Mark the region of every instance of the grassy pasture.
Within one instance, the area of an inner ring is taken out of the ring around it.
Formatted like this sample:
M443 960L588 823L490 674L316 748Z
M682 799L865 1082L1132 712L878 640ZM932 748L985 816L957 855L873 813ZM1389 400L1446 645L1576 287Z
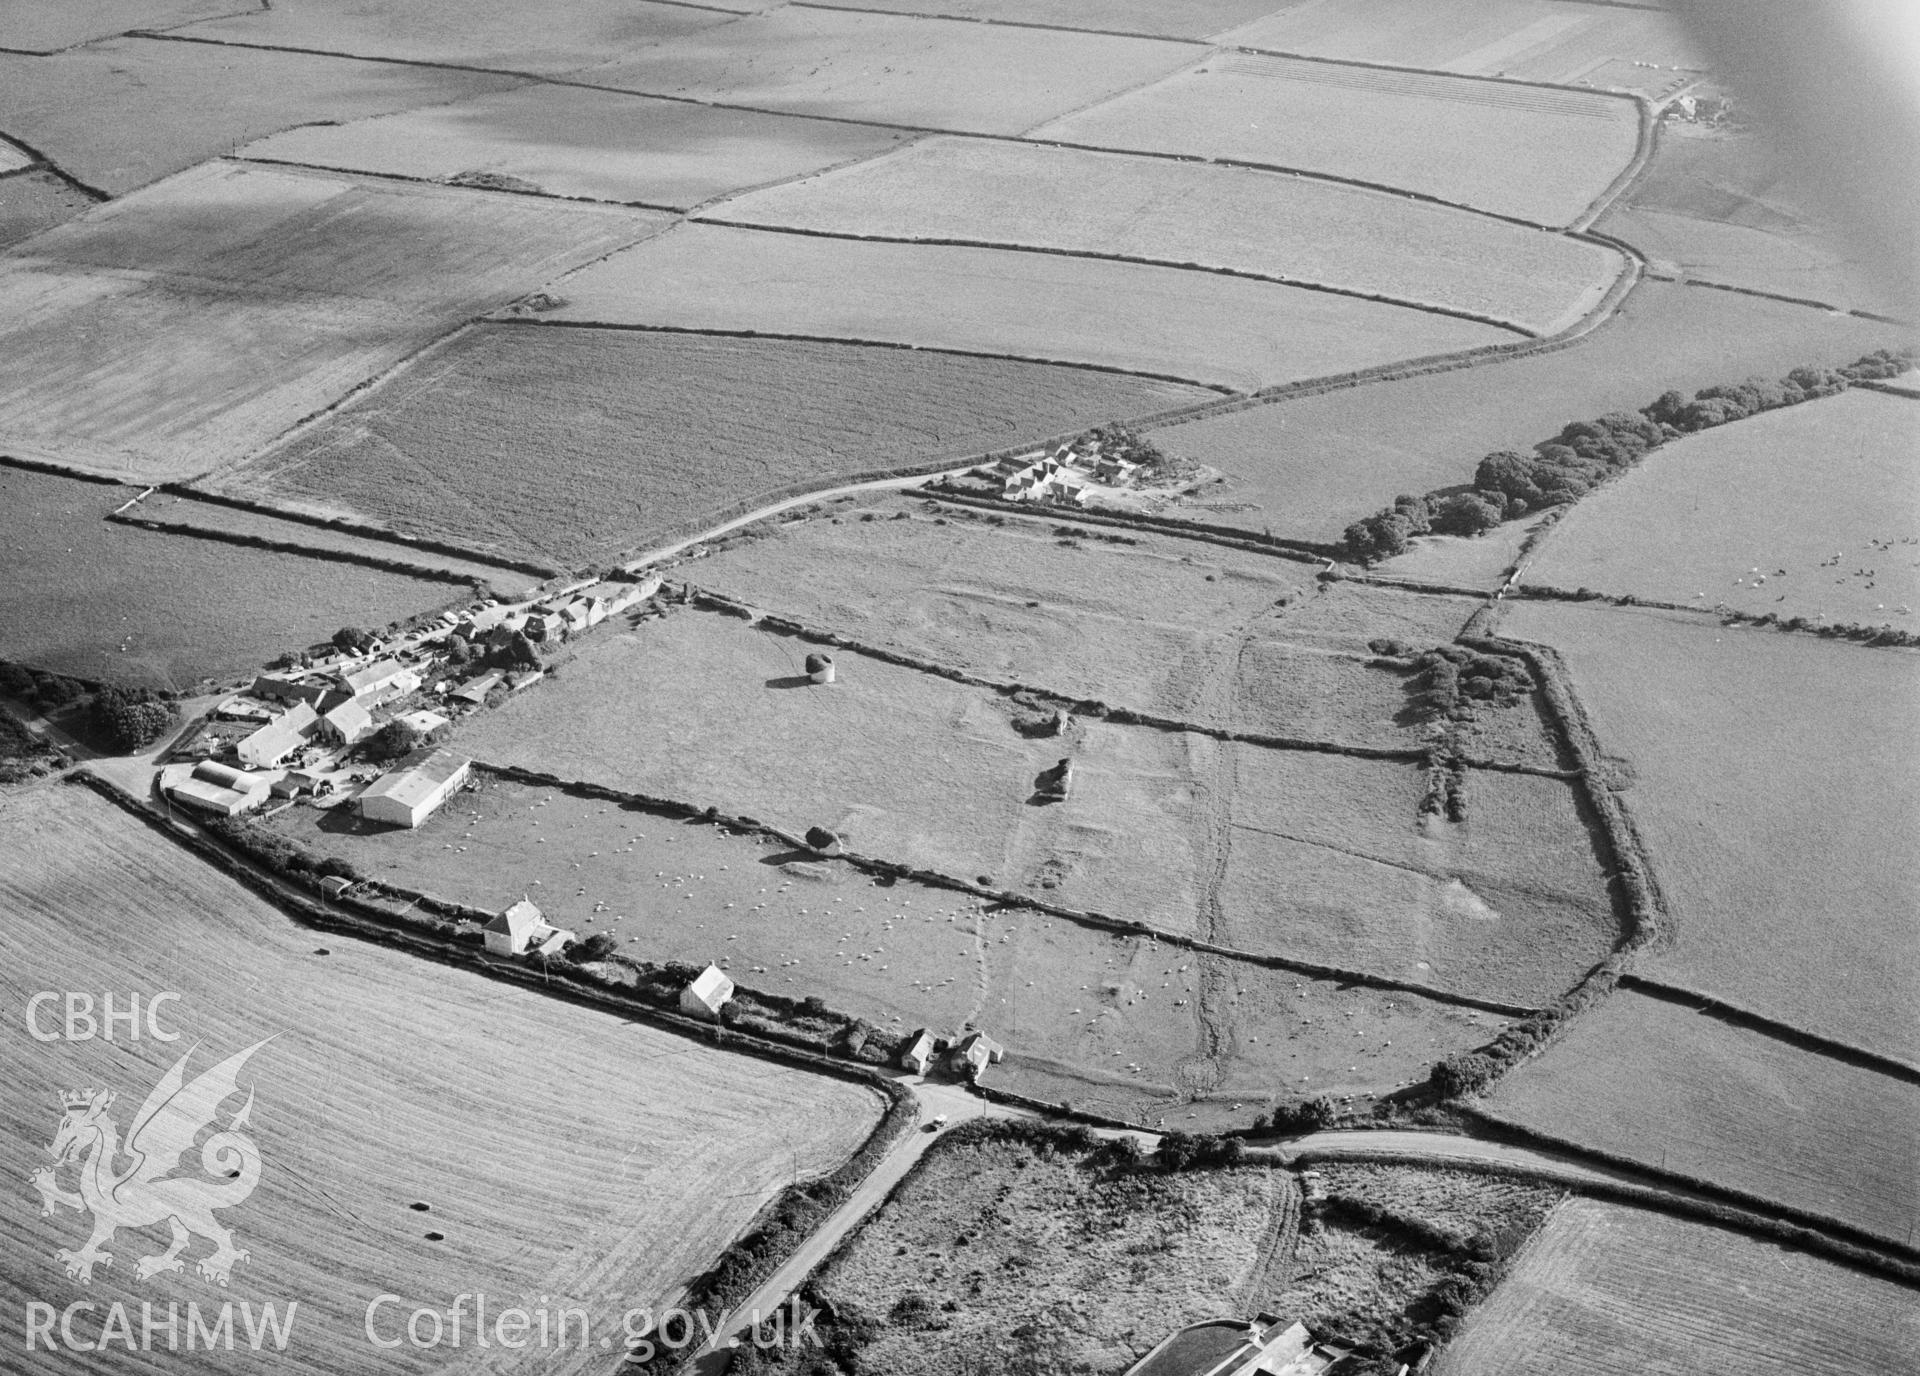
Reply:
M1238 753L1225 849L1218 856L1202 920L1212 939L1237 947L1362 969L1410 982L1524 1004L1548 1003L1612 948L1618 932L1599 865L1568 784L1529 776L1475 773L1469 779L1467 822L1458 824L1419 816L1426 772L1418 765L1242 748Z
M97 203L50 172L28 171L0 178L0 248L6 248L80 215Z
M623 93L543 84L337 125L310 125L284 130L245 146L242 156L433 180L480 172L505 177L556 196L689 207L723 194L884 152L907 135L865 126L656 100Z
M106 1303L244 1301L300 1305L293 1338L277 1365L309 1373L446 1370L452 1348L375 1350L364 1337L367 1304L383 1291L405 1297L398 1324L415 1304L445 1310L454 1294L487 1291L490 1307L578 1304L588 1311L593 1350L555 1352L554 1370L603 1371L625 1309L668 1302L784 1185L834 1169L875 1125L881 1103L868 1089L717 1051L662 1031L349 939L303 931L233 882L87 791L49 786L12 799L0 822L10 860L0 878L10 922L0 936L10 1000L45 987L178 992L162 1016L183 1041L35 1042L15 1018L3 1042L10 1092L1 1111L14 1163L24 1170L54 1133L61 1091L88 1084L117 1090L113 1115L125 1129L147 1089L191 1045L194 1068L273 1035L245 1072L258 1089L250 1126L264 1163L259 1189L221 1217L252 1256L235 1267L231 1290L217 1291L191 1270L206 1242L191 1247L187 1272L133 1284L133 1261L164 1246L164 1229L118 1235L115 1264L86 1289L66 1279L50 1254L84 1236L83 1221L67 1211L46 1219L24 1185L0 1209L0 1295L17 1315L28 1299ZM179 1357L127 1355L110 1346L88 1360L97 1370L160 1371ZM263 1370L244 1358L195 1358L197 1370Z
M1414 310L1276 284L1176 269L994 249L839 240L705 225L684 225L647 244L575 274L566 283L568 303L549 319L837 337L1118 368L1242 390L1413 357L1447 353L1511 340L1509 331Z
M1625 759L1631 785L1625 792L1678 925L1672 945L1643 959L1642 970L1800 1027L1911 1062L1920 1061L1920 1032L1911 1013L1911 991L1920 980L1919 895L1911 859L1920 835L1920 804L1908 745L1920 730L1920 699L1912 655L1762 630L1727 629L1682 614L1527 602L1510 606L1501 633L1552 644L1562 652L1603 748Z
M423 63L445 63L556 77L597 66L619 56L725 23L728 5L689 7L635 0L590 0L542 15L532 24L525 8L508 0L409 0L405 4L384 0L342 8L323 0L278 0L270 7L195 24L184 31L190 36L221 41Z
M381 625L453 600L459 587L324 559L248 548L109 524L102 517L138 493L132 490L8 468L0 470L0 505L8 514L8 527L0 542L0 657L75 676L186 690L205 678L222 681L250 674L272 657L325 639L343 625Z
M1672 121L1664 123L1649 168L1599 222L1597 227L1638 247L1658 269L1694 278L1826 302L1849 308L1885 309L1866 285L1868 279L1852 261L1842 238L1799 206L1812 193L1794 180L1758 132L1715 130Z
M1569 1376L1688 1376L1702 1370L1788 1370L1822 1376L1909 1370L1920 1364L1920 1313L1911 1290L1894 1282L1746 1235L1647 1211L1573 1197L1556 1208L1490 1300L1470 1316L1435 1364L1435 1376L1511 1376L1551 1369Z
M345 512L496 555L579 564L668 537L802 480L856 479L864 473L974 454L1204 397L1194 387L1041 365L826 343L749 340L610 330L485 326L458 337L313 428L212 481L221 488L326 513Z
M0 128L20 136L76 178L118 196L291 125L360 118L512 88L519 83L510 77L206 44L115 38L41 58L0 54ZM61 11L70 7L31 7Z
M1802 365L1839 366L1877 348L1905 343L1909 334L1897 328L1729 293L1662 282L1642 282L1609 321L1570 348L1464 369L1367 385L1254 408L1154 432L1162 447L1224 471L1230 482L1209 490L1245 507L1206 515L1210 521L1310 539L1336 539L1347 524L1391 501L1394 495L1468 483L1481 456L1500 448L1529 448L1556 435L1567 423L1649 404L1670 387L1687 392L1752 376L1776 377Z
M193 475L240 457L415 350L435 334L654 229L659 216L481 193L213 163L111 204L33 240L30 251L0 261L1 441L117 475L149 479Z
M164 29L229 12L229 0L97 0L83 7L12 4L6 8L6 46L21 53L49 54L139 28Z
M1636 148L1637 119L1630 102L1585 92L1533 90L1441 76L1353 68L1242 53L1222 53L1166 79L1034 129L1034 136L1109 148L1239 160L1368 181L1546 224L1561 225L1577 218L1627 164Z
M1626 263L1613 250L1390 194L1263 171L1063 148L942 137L924 140L884 158L747 194L711 211L724 219L831 232L906 238L948 238L1124 255L1211 266L1327 285L1487 316L1545 335L1569 325L1595 304Z
M1361 0L1357 3L1310 3L1283 7L1224 36L1225 42L1304 55L1567 85L1631 90L1658 99L1695 79L1704 66L1676 21L1654 8L1541 0Z
M1580 503L1559 524L1523 573L1523 581L1567 589L1584 588L1700 607L1914 629L1920 600L1920 483L1912 462L1920 447L1920 404L1866 389L1853 390L1686 437Z
M1154 0L941 0L931 5L925 0L857 0L847 8L907 13L935 13L960 18L1172 37L1202 38L1270 11L1273 0L1191 0L1173 8Z
M1011 135L1166 73L1190 61L1195 49L1187 44L884 14L782 7L618 58L591 70L593 83L643 93L909 126Z
M1484 1107L1496 1118L1669 1171L1746 1192L1904 1244L1920 1216L1912 1183L1920 1169L1920 1088L1633 991L1620 990L1582 1017L1542 1055L1521 1065L1495 1086Z
M718 963L746 988L824 1003L899 1034L924 1024L948 1034L973 1021L1010 1047L1010 1059L992 1073L997 1085L1118 1115L1242 1125L1275 1094L1307 1090L1377 1094L1424 1075L1431 1062L1485 1039L1489 1023L1424 1000L1267 971L1246 962L1194 955L1138 938L1118 938L1023 909L998 910L953 893L908 882L878 883L857 871L720 829L485 776L415 832L367 831L342 810L298 808L275 817L272 828L325 855L340 856L374 878L491 910L530 894L554 922L584 934L607 931L635 958ZM1212 1043L1202 1034L1202 1015L1224 1034Z
M10 175L32 165L35 161L26 151L0 138L0 176Z

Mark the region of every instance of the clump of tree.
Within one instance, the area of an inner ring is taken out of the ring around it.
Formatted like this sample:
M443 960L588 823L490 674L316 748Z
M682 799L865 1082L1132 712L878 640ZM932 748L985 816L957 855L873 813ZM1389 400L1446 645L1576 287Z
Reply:
M159 739L176 721L174 709L160 694L150 689L125 689L109 686L95 692L87 710L89 728L113 748L122 752L139 750Z
M1154 1162L1164 1171L1172 1172L1232 1165L1241 1161L1245 1153L1245 1143L1241 1137L1189 1133L1173 1129L1162 1135L1153 1155Z
M1097 445L1101 455L1140 465L1141 477L1151 483L1168 483L1182 480L1198 470L1191 460L1168 454L1152 441L1141 436L1130 427L1116 421L1088 432L1074 447Z
M1337 1103L1329 1096L1321 1095L1308 1098L1293 1099L1275 1106L1270 1113L1256 1117L1252 1126L1255 1133L1267 1132L1288 1135L1314 1132L1325 1128L1337 1120L1340 1111Z
M330 638L331 643L344 653L363 654L371 650L376 643L376 638L371 632L357 627L348 626L338 629Z
M1523 659L1514 656L1484 653L1456 645L1441 645L1414 657L1415 673L1407 685L1416 711L1427 720L1458 720L1470 715L1474 704L1481 703L1501 708L1518 702L1536 686Z
M1414 537L1430 533L1475 536L1502 522L1570 503L1636 463L1669 440L1766 411L1837 393L1853 383L1893 377L1913 366L1915 350L1878 350L1841 369L1802 367L1777 380L1751 379L1741 383L1703 388L1690 397L1671 389L1642 410L1613 412L1593 420L1574 422L1529 452L1502 450L1487 454L1477 465L1471 489L1441 489L1423 496L1402 494L1384 509L1349 525L1344 534L1347 557L1366 564L1402 553Z
M361 756L370 762L381 763L401 758L424 746L441 743L451 735L450 727L442 725L424 733L405 721L395 719L385 723L359 747Z

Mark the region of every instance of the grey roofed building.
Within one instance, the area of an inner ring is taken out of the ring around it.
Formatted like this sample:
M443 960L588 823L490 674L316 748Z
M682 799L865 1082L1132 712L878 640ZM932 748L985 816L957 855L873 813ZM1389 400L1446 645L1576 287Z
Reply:
M468 778L472 761L449 750L428 747L404 757L399 766L370 785L357 800L361 815L371 820L415 828Z
M319 716L312 703L304 700L296 703L277 719L243 739L235 749L242 764L255 768L266 768L277 764L305 743L313 733Z

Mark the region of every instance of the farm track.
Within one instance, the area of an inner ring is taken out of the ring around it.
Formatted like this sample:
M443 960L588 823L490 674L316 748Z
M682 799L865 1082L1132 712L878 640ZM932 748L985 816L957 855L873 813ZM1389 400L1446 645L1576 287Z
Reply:
M1290 1274L1301 1221L1302 1193L1300 1186L1290 1173L1276 1175L1276 1184L1283 1194L1275 1204L1255 1262L1235 1294L1232 1310L1238 1313L1257 1313L1264 1297L1281 1290Z

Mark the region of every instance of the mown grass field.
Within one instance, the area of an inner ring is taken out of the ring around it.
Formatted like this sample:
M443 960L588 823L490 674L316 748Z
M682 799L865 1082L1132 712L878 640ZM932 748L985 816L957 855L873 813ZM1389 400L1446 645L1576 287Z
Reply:
M1605 4L1569 4L1548 0L1361 0L1357 3L1287 5L1224 36L1223 41L1305 55L1568 85L1585 85L1635 91L1657 99L1696 78L1703 66L1677 21L1654 8Z
M1920 618L1920 484L1912 460L1920 445L1920 404L1863 388L1686 437L1575 506L1523 571L1522 583L1623 594L1698 607L1915 630Z
M1168 72L1192 60L1191 45L1039 28L1021 28L888 14L778 7L712 30L628 54L593 68L594 84L659 95L917 127L1010 135Z
M1476 772L1469 779L1466 822L1453 823L1419 814L1427 777L1421 766L1297 752L1256 752L1242 747L1234 762L1235 791L1202 910L1203 933L1236 948L1271 952L1525 1005L1547 1004L1611 949L1619 933L1601 870L1569 785L1552 779Z
M242 156L441 181L475 173L511 178L515 184L557 196L689 207L723 194L884 152L908 136L866 126L656 100L625 93L542 84L336 125L310 125L284 130L245 146Z
M1382 192L1254 170L1063 148L945 137L924 140L885 158L746 194L707 212L725 220L838 233L916 239L960 239L1189 263L1324 285L1493 318L1536 333L1554 334L1592 307L1627 264L1614 250Z
M259 550L111 524L101 518L139 491L0 467L0 500L11 519L0 545L0 658L85 678L186 690L203 681L249 677L270 658L326 639L343 625L381 625L451 601L463 593L461 587L313 557Z
M6 248L82 214L97 203L49 171L24 171L0 178L0 248Z
M115 1264L85 1288L67 1279L51 1254L84 1238L84 1219L65 1210L48 1219L24 1184L0 1208L6 1244L0 1294L17 1315L28 1301L154 1304L239 1301L299 1304L293 1337L276 1366L310 1373L446 1370L453 1348L375 1350L364 1336L368 1303L383 1292L404 1296L398 1324L415 1305L445 1310L455 1294L487 1291L490 1308L577 1305L587 1310L592 1350L550 1351L557 1371L604 1371L626 1309L669 1302L787 1184L835 1169L875 1125L883 1105L872 1090L705 1047L649 1027L390 950L302 930L230 880L86 790L51 785L8 799L0 824L11 861L0 873L0 893L14 919L0 936L11 999L44 988L178 993L160 1018L182 1041L37 1042L15 1018L3 1042L10 1092L1 1110L12 1163L24 1172L54 1135L62 1092L90 1084L116 1090L112 1115L125 1130L150 1086L191 1046L194 1070L270 1036L241 1079L255 1087L250 1130L263 1162L259 1189L220 1217L251 1256L234 1267L231 1288L218 1291L191 1270L208 1243L193 1244L186 1272L133 1283L134 1261L165 1246L164 1228L118 1235ZM180 1359L159 1347L147 1357L111 1346L88 1359L97 1369L152 1372ZM258 1357L196 1356L196 1370L260 1370Z
M1493 1117L1670 1172L1743 1192L1904 1244L1920 1217L1912 1183L1920 1169L1920 1089L1909 1083L1821 1055L1635 991L1620 990L1581 1016L1551 1048L1500 1080L1484 1104Z
M1643 959L1641 970L1832 1038L1920 1063L1920 1034L1910 1010L1910 993L1920 979L1920 893L1910 861L1920 834L1920 804L1912 768L1888 747L1920 732L1920 699L1912 655L1762 630L1727 629L1681 614L1528 602L1511 607L1501 633L1556 645L1605 750L1626 760L1626 794L1676 923L1673 942Z
M1480 457L1504 447L1525 450L1558 434L1567 423L1648 405L1670 387L1687 392L1752 376L1778 377L1798 366L1841 366L1874 349L1904 343L1907 331L1715 290L1651 281L1639 285L1610 320L1570 348L1478 367L1385 382L1267 405L1157 431L1151 436L1160 446L1222 470L1230 480L1208 492L1232 505L1197 519L1308 539L1335 540L1348 523L1389 503L1395 495L1470 482Z
M1536 90L1449 77L1340 66L1226 51L1166 79L1034 129L1036 137L1113 148L1250 162L1370 182L1545 224L1560 225L1574 221L1627 165L1636 147L1637 118L1630 102L1589 92Z
M1638 247L1658 269L1700 279L1859 309L1883 309L1837 232L1801 204L1813 205L1816 193L1794 182L1759 130L1721 130L1669 120L1663 124L1649 168L1595 226Z
M289 0L253 12L233 13L193 25L184 31L193 37L223 42L402 60L415 63L445 63L554 76L600 65L616 56L724 24L731 5L688 7L637 0L587 0L529 21L528 13L508 0L480 0L480 4L438 0L358 4L345 11L322 0Z
M1472 1314L1435 1364L1436 1376L1513 1376L1550 1369L1571 1376L1689 1376L1702 1370L1786 1369L1815 1376L1856 1376L1860 1372L1909 1370L1920 1363L1920 1309L1910 1288L1768 1241L1647 1211L1576 1198L1560 1204L1490 1300Z
M195 475L242 456L416 350L434 335L658 227L660 216L473 192L212 163L106 206L34 240L29 251L1 263L0 442L118 476L146 479Z
M575 565L684 533L754 499L772 501L794 482L834 480L976 454L1202 398L1194 387L1042 365L826 343L716 338L613 330L486 326L466 333L293 440L213 479L220 488L327 513L349 513L481 552Z
M519 83L510 77L197 43L113 38L42 58L0 53L0 127L24 139L74 177L117 196L214 157L229 155L238 145L295 124L362 118L511 88Z
M684 225L647 244L575 274L566 283L567 304L547 318L580 323L617 323L867 340L1119 369L1232 389L1252 389L1288 380L1337 373L1407 358L1450 353L1512 340L1510 331L1420 311L1266 282L1177 269L996 249L838 240L706 225Z

